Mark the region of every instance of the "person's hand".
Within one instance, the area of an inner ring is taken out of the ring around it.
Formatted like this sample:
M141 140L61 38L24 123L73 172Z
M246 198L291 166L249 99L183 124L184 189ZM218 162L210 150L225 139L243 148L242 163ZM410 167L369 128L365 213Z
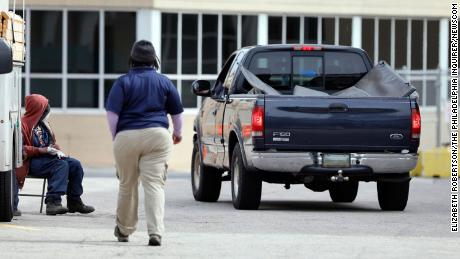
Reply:
M60 146L57 144L52 144L51 147L58 150L61 150Z
M173 137L173 143L174 145L179 144L182 140L182 136L178 136L174 134L173 133L172 139Z

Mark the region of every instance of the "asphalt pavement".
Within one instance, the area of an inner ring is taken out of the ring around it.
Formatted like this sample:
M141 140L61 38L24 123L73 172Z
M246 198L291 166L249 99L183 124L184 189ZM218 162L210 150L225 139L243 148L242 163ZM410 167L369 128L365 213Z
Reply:
M84 181L85 193L83 197L85 202L96 207L96 212L88 215L70 214L59 216L47 216L39 213L39 198L21 197L20 206L24 216L16 218L10 223L0 223L0 258L110 258L114 257L133 258L220 258L416 258L460 258L460 235L450 233L450 201L448 180L420 178L412 180L408 206L404 212L384 212L379 209L375 183L361 183L356 201L350 204L335 204L330 201L328 192L315 193L300 185L292 186L290 190L285 190L282 185L264 184L260 209L256 211L237 211L232 207L229 181L224 183L218 203L203 203L194 201L191 190L189 173L183 172L171 172L168 177L166 199L166 233L161 247L147 247L148 240L143 203L140 202L138 231L130 237L130 243L118 243L113 235L118 182L112 170L89 170ZM39 180L29 179L23 192L40 193L41 184Z

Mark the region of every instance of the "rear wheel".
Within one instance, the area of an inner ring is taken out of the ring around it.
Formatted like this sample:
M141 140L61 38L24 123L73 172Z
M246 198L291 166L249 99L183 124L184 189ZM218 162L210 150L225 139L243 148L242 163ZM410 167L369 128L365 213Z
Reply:
M329 189L329 193L331 198L333 202L353 202L356 198L358 190L359 185L359 181L352 181L348 182L332 183Z
M234 149L231 162L231 180L232 198L233 204L236 209L243 210L254 210L259 208L261 198L262 181L258 175L245 169L244 164L242 158L242 154L239 145L237 144Z
M198 144L199 143L195 142L193 151L192 156L191 175L192 189L194 198L198 201L209 202L216 202L220 196L222 177L222 173L220 170L207 166L203 165Z
M377 186L379 205L382 210L391 211L403 211L407 204L409 192L409 188L410 182L409 180L401 182L377 182Z

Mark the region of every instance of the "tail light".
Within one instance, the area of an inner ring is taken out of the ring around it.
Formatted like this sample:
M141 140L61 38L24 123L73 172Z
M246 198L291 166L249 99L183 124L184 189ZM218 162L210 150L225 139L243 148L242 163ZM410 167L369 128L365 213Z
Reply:
M416 139L420 138L421 130L421 118L420 111L418 106L418 104L416 108L412 108L412 116L411 114L412 122L412 138Z
M262 137L264 133L264 108L259 106L255 106L252 112L252 136L255 137Z

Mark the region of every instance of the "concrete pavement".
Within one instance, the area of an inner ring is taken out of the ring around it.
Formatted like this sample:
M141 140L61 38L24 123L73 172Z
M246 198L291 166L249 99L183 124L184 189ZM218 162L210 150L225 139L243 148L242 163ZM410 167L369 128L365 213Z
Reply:
M459 258L460 246L460 235L450 233L449 214L449 181L436 179L413 179L408 206L404 212L383 212L379 210L375 183L361 183L356 201L351 204L335 204L331 202L328 193L315 193L300 185L292 186L291 190L284 190L283 186L264 183L261 208L257 211L238 211L233 209L229 182L224 182L219 203L201 203L193 200L188 173L170 173L167 182L166 234L162 246L158 248L146 246L148 239L144 217L143 205L141 201L139 229L130 239L130 243L118 243L113 235L117 190L117 181L113 172L101 171L90 171L85 179L85 190L84 201L96 207L96 212L89 215L71 214L53 217L39 214L39 199L22 197L19 205L24 215L7 224L0 223L0 258L91 258L114 257L137 258L143 257L188 258L218 257L235 258L443 258ZM39 192L41 182L33 179L26 183L25 192Z

